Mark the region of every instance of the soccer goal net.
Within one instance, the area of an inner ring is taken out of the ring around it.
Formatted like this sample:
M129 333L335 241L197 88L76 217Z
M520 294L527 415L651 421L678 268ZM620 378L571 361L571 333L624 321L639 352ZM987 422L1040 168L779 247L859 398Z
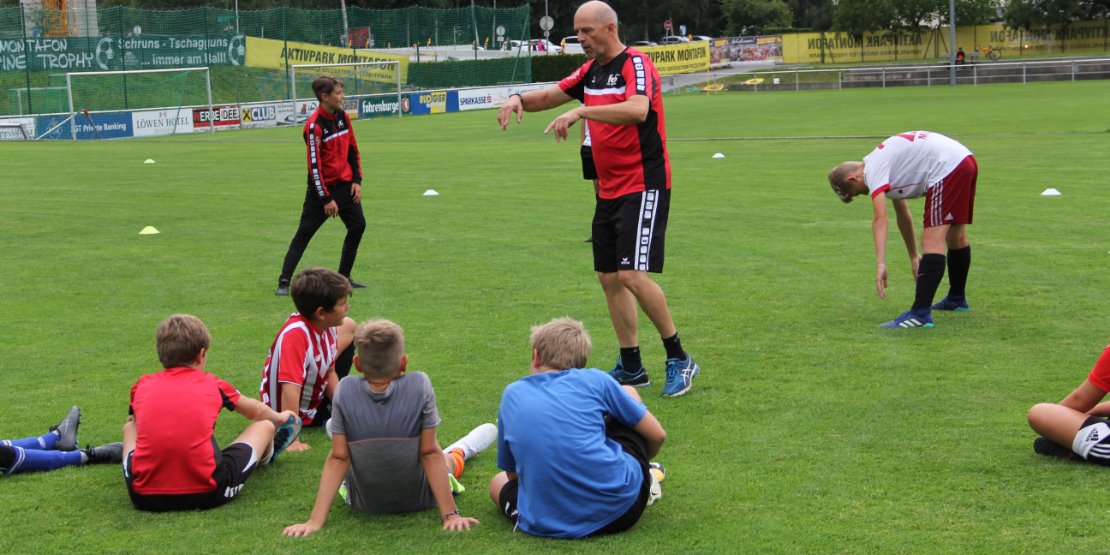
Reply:
M349 63L292 65L290 75L290 88L293 98L299 106L317 102L312 87L313 80L319 76L332 76L343 82L347 105L345 109L350 113L357 113L359 109L359 102L367 102L370 109L366 111L375 115L391 115L394 111L399 118L402 113L401 105L402 69L400 61L382 61L380 62L355 62Z
M133 112L149 110L164 112L168 121L174 122L163 134L172 134L178 132L209 131L214 129L211 79L209 67L192 68L84 72L73 72L64 74L69 114L84 114L87 121L89 114L113 112ZM72 130L73 138L77 137L79 127L74 126Z

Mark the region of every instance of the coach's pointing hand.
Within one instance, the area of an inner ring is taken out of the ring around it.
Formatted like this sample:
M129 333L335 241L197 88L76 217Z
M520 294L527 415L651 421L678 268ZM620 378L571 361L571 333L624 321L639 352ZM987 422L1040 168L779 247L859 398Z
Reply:
M513 94L500 109L498 113L498 122L503 131L506 129L514 112L516 113L516 120L518 124L522 121L523 109L523 97L519 94Z
M580 108L575 108L555 118L547 127L544 132L546 134L554 130L556 141L567 140L568 136L568 129L577 121L581 119Z

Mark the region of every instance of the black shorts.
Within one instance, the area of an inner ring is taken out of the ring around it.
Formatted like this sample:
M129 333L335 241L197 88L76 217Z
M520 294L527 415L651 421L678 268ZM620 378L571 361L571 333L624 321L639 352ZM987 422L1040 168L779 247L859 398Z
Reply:
M580 153L582 161L583 179L588 180L594 180L598 179L597 169L594 163L591 146L581 146Z
M132 503L139 510L158 512L184 510L210 509L226 504L241 492L246 481L257 466L257 458L252 447L244 443L234 443L221 451L217 451L216 470L212 473L217 485L215 489L209 492L189 494L147 495L135 492L132 488L133 477L130 472L133 451L126 456L124 463L124 474Z
M664 262L664 247L671 190L659 189L630 194L614 199L597 199L592 229L594 262L594 268L596 272L610 273L622 270L635 270L662 273Z
M1096 416L1088 416L1077 433L1070 448L1087 461L1106 466L1110 466L1110 421Z
M633 505L622 515L604 527L590 534L591 536L618 533L629 529L639 520L647 505L652 481L650 473L646 442L643 437L632 429L622 424L609 421L607 426L606 435L618 443L624 451L637 460L642 468L643 476L639 494ZM514 479L507 482L499 494L499 510L515 524L518 517L517 505L519 490L519 481Z

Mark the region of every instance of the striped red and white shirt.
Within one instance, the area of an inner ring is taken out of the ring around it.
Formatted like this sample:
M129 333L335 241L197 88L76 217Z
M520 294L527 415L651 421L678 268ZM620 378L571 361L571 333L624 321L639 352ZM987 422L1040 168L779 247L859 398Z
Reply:
M276 411L297 410L305 425L312 422L323 397L329 374L337 357L337 331L334 327L320 332L309 320L298 313L293 313L278 333L271 347L264 366L260 388L260 397L262 402ZM302 387L299 407L282 407L281 402L281 387L284 382Z

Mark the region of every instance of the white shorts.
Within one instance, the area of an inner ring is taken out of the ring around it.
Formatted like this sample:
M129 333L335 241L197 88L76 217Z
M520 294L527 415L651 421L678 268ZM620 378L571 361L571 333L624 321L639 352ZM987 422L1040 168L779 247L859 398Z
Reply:
M1072 450L1086 460L1099 464L1110 465L1110 424L1102 418L1090 416L1083 424L1073 440Z

